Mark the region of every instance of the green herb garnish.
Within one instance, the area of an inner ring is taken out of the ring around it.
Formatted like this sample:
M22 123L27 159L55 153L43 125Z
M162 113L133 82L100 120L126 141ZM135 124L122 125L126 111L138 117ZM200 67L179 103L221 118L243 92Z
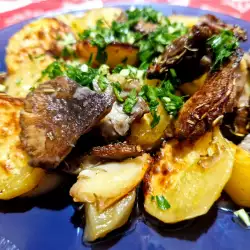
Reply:
M151 7L146 7L141 9L135 8L131 9L126 11L128 19L131 22L136 23L140 20L142 20L146 22L149 22L157 24L163 23L165 20L165 18L162 13L155 10Z
M158 89L158 94L163 104L166 111L171 115L175 117L177 116L179 110L183 105L184 104L183 97L182 97L175 95L175 89L170 80L166 80L168 81L163 81L161 85L161 88Z
M159 195L155 196L157 205L159 209L160 208L162 210L166 210L170 208L171 208L171 206L164 196L163 195L157 196Z
M58 76L62 76L64 75L63 64L58 61L54 61L56 62L51 63L47 68L42 71L42 75L40 79L37 81L41 81L46 75L51 79L53 79L57 77Z
M157 108L159 104L158 94L157 92L157 88L148 85L144 85L142 88L141 92L138 94L141 96L146 100L149 106L150 111L153 118L152 122L151 123L151 127L153 128L158 124L160 120L160 116L157 113Z
M118 101L122 103L123 101L124 103L124 99L120 96L120 94L122 90L121 86L119 82L116 82L112 84L113 90L116 97Z
M139 43L139 56L141 63L141 64L140 68L145 69L147 69L152 60L164 52L166 46L171 44L173 40L187 33L188 30L183 24L179 23L174 23L167 25L163 26L159 26L156 31L151 33L145 40L141 40Z
M18 79L17 81L16 79L16 85L19 86L22 84L22 79Z
M173 84L172 84L170 80L167 80L162 82L160 87L155 87L147 85L144 85L139 95L143 97L146 102L148 103L150 110L153 119L151 123L151 127L153 128L158 124L160 120L160 116L157 114L157 110L159 103L159 101L161 101L165 109L168 113L169 114L175 117L178 113L179 110L182 106L184 102L182 97L175 95L175 88ZM179 80L175 80L176 83Z
M40 82L46 75L51 79L53 79L59 76L66 76L71 79L75 81L82 86L86 86L90 88L91 89L93 89L93 81L95 80L102 91L104 91L107 87L109 83L107 77L106 79L107 71L103 70L105 65L102 65L102 70L100 70L92 68L85 64L81 65L74 65L68 64L60 61L56 61L51 64L44 70L42 72L42 77L40 78Z
M138 100L136 91L134 88L129 94L124 103L123 110L125 113L130 114L131 114L133 108L136 104Z
M228 59L239 46L239 44L238 40L234 35L232 31L226 30L222 30L220 34L212 36L209 40L208 38L207 44L211 47L213 54L213 61L212 70L218 70L223 63Z
M124 65L120 64L116 65L116 66L112 71L112 73L117 74L115 73L120 73L123 68L124 70Z

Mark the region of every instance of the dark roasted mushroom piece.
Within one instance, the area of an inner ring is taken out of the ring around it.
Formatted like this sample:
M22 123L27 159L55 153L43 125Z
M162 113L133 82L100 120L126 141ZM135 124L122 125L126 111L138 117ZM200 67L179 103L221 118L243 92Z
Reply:
M89 88L80 86L75 82L65 77L59 77L41 85L27 96L24 102L24 110L21 114L20 120L22 129L20 137L23 146L31 158L30 163L33 167L56 168L59 164L70 152L75 145L80 136L91 130L111 109L114 99L112 96L105 94L100 94L90 90Z
M158 78L165 78L170 68L174 68L179 76L183 82L188 82L193 80L201 75L210 68L207 63L204 64L202 59L206 55L208 55L206 41L212 36L219 33L221 30L225 29L232 30L239 40L243 40L243 41L247 39L246 31L237 26L233 26L226 24L214 16L212 15L206 15L201 17L200 18L198 24L194 25L188 34L184 35L177 39L172 42L166 49L156 60L149 68L147 75L149 79Z
M103 146L94 147L91 152L91 155L104 159L118 160L122 160L127 158L136 157L142 155L143 151L141 147L137 145L128 145L130 144L119 142L121 143L116 143Z
M237 103L237 98L243 90L244 86L236 86L237 73L237 69L243 54L239 52L238 54L234 56L224 67L215 73L211 73L203 85L184 105L180 111L179 116L176 122L175 127L176 127L175 132L176 137L180 139L195 139L203 134L214 125L218 124L222 119L224 114L227 113L232 112Z

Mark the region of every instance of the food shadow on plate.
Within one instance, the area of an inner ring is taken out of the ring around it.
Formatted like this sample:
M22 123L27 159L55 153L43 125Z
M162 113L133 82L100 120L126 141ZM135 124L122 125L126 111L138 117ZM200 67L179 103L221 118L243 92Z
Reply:
M5 201L1 200L0 203L0 213L14 213L25 212L30 210L35 207L52 210L61 210L68 206L72 204L72 199L69 195L69 190L71 186L72 183L70 179L66 181L68 182L61 184L63 185L54 190L46 194L37 197L31 198L16 198L11 200Z

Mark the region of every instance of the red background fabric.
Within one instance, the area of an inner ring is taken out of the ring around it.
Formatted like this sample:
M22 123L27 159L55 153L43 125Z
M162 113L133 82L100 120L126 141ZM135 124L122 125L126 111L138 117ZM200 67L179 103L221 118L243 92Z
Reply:
M46 13L53 12L61 10L74 10L81 9L87 6L88 8L101 7L103 6L103 3L122 2L131 2L131 6L134 3L148 2L167 3L175 5L189 6L219 12L230 15L250 21L250 0L150 0L138 0L128 0L124 1L116 0L0 0L0 29L24 20L41 15Z

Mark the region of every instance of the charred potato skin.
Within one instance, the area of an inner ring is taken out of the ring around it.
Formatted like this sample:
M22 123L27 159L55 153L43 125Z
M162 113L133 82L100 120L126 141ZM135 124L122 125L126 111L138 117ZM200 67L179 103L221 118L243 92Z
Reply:
M24 26L21 30L16 33L10 38L6 51L6 62L8 73L13 73L17 71L19 67L19 65L24 63L32 57L39 56L43 54L52 55L58 55L59 52L54 49L58 47L57 45L60 37L62 40L66 35L70 33L74 36L72 32L70 27L62 22L55 18L43 18L35 21L29 24ZM40 62L46 64L46 58Z
M0 109L1 113L0 124L0 146L1 150L0 169L0 199L6 200L14 198L23 194L31 190L36 187L45 174L44 170L40 169L35 169L29 166L29 158L27 154L22 147L19 136L21 129L19 124L20 112L23 107L23 101L17 98L13 98L3 94L0 94Z
M126 64L133 65L137 65L139 60L137 55L138 53L138 48L132 45L119 43L112 43L107 46L105 50L107 54L107 60L108 61L104 62L112 68L114 68L116 65L121 64L126 60ZM92 54L92 62L93 66L97 66L101 64L96 60L96 59L98 48L90 43L89 41L85 40L86 41L81 41L77 43L76 48L76 53L79 57L85 61L88 61L91 57Z

